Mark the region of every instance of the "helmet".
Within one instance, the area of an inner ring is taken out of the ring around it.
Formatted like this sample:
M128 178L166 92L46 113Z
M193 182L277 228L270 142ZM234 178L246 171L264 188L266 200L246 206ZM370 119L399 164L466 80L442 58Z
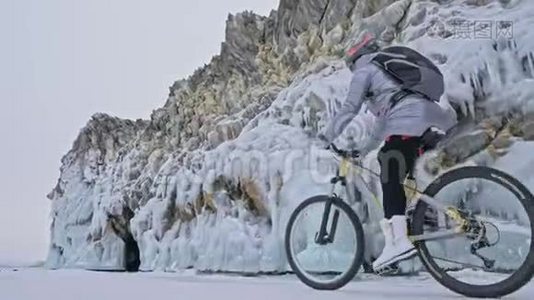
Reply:
M344 59L348 67L352 69L356 61L363 55L372 53L377 52L379 48L376 42L374 35L370 33L365 33L362 38L360 42L351 47L345 54L345 58Z

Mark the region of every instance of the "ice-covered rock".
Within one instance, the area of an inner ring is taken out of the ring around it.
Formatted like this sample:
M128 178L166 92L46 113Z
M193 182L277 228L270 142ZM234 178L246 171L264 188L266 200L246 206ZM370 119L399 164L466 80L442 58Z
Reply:
M365 30L375 32L383 44L407 44L428 55L441 68L447 79L446 93L441 102L444 107L457 110L458 117L473 120L444 150L423 163L427 179L460 162L475 158L487 164L501 161L520 138L533 139L533 118L527 114L534 110L532 81L534 67L532 35L529 29L534 19L529 13L534 7L530 0L469 2L464 0L438 1L412 0L316 0L308 1L282 0L278 9L266 17L247 12L228 16L225 41L218 56L187 79L174 82L164 107L155 110L148 121L129 121L98 114L82 130L71 151L63 158L60 180L48 197L54 202L51 246L47 264L51 267L71 267L156 270L178 270L193 267L199 270L257 273L285 271L287 267L283 244L285 226L291 212L305 198L328 191L328 179L334 172L335 162L329 153L318 148L314 137L344 101L351 75L338 55ZM454 30L459 22L496 19L513 21L514 36L491 39L460 38ZM337 142L346 147L358 142L368 134L373 118L363 110ZM374 211L366 221L369 259L380 251L380 239L375 234L380 211ZM365 160L370 168L377 169L373 153Z

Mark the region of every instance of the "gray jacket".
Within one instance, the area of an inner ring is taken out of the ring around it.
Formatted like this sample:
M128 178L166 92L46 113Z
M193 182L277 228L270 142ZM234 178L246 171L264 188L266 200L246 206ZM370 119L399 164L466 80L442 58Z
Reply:
M365 154L378 146L387 136L394 135L421 136L429 127L437 127L445 132L455 125L456 121L454 116L443 109L436 103L417 95L409 95L392 108L390 99L400 88L399 84L389 77L382 69L371 62L376 54L369 54L361 57L356 63L347 97L343 105L327 125L323 135L327 142L331 143L338 137L352 120L360 111L364 102L368 110L377 118L376 123L373 127L373 131L368 140L361 145L360 151Z

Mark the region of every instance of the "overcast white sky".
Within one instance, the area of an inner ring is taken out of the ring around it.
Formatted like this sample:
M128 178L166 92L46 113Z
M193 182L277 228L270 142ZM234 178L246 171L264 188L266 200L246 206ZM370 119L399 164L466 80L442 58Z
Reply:
M49 201L44 197L53 187L59 175L60 159L69 149L79 130L94 112L103 112L126 118L148 118L152 110L163 105L170 85L177 79L187 76L217 53L224 38L225 21L229 12L235 13L247 9L265 15L277 7L278 0L40 0L0 0L0 263L42 260L46 254L49 222Z

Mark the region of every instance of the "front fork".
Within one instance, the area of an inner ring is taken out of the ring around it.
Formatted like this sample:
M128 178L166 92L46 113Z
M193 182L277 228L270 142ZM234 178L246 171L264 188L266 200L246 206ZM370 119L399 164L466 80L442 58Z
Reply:
M331 180L332 188L328 199L325 203L325 207L323 213L321 223L319 230L316 234L315 238L315 242L320 245L325 245L333 242L335 237L336 232L340 214L339 210L335 209L333 216L331 225L328 231L328 223L334 201L339 200L336 194L334 193L336 185L339 181L344 186L346 186L346 180L345 176L340 176L338 171L338 175Z
M315 237L315 242L320 245L325 245L333 242L334 240L340 213L337 209L334 212L332 221L329 232L327 228L330 215L332 208L333 203L335 198L331 197L325 202L325 208L323 214L319 231Z

